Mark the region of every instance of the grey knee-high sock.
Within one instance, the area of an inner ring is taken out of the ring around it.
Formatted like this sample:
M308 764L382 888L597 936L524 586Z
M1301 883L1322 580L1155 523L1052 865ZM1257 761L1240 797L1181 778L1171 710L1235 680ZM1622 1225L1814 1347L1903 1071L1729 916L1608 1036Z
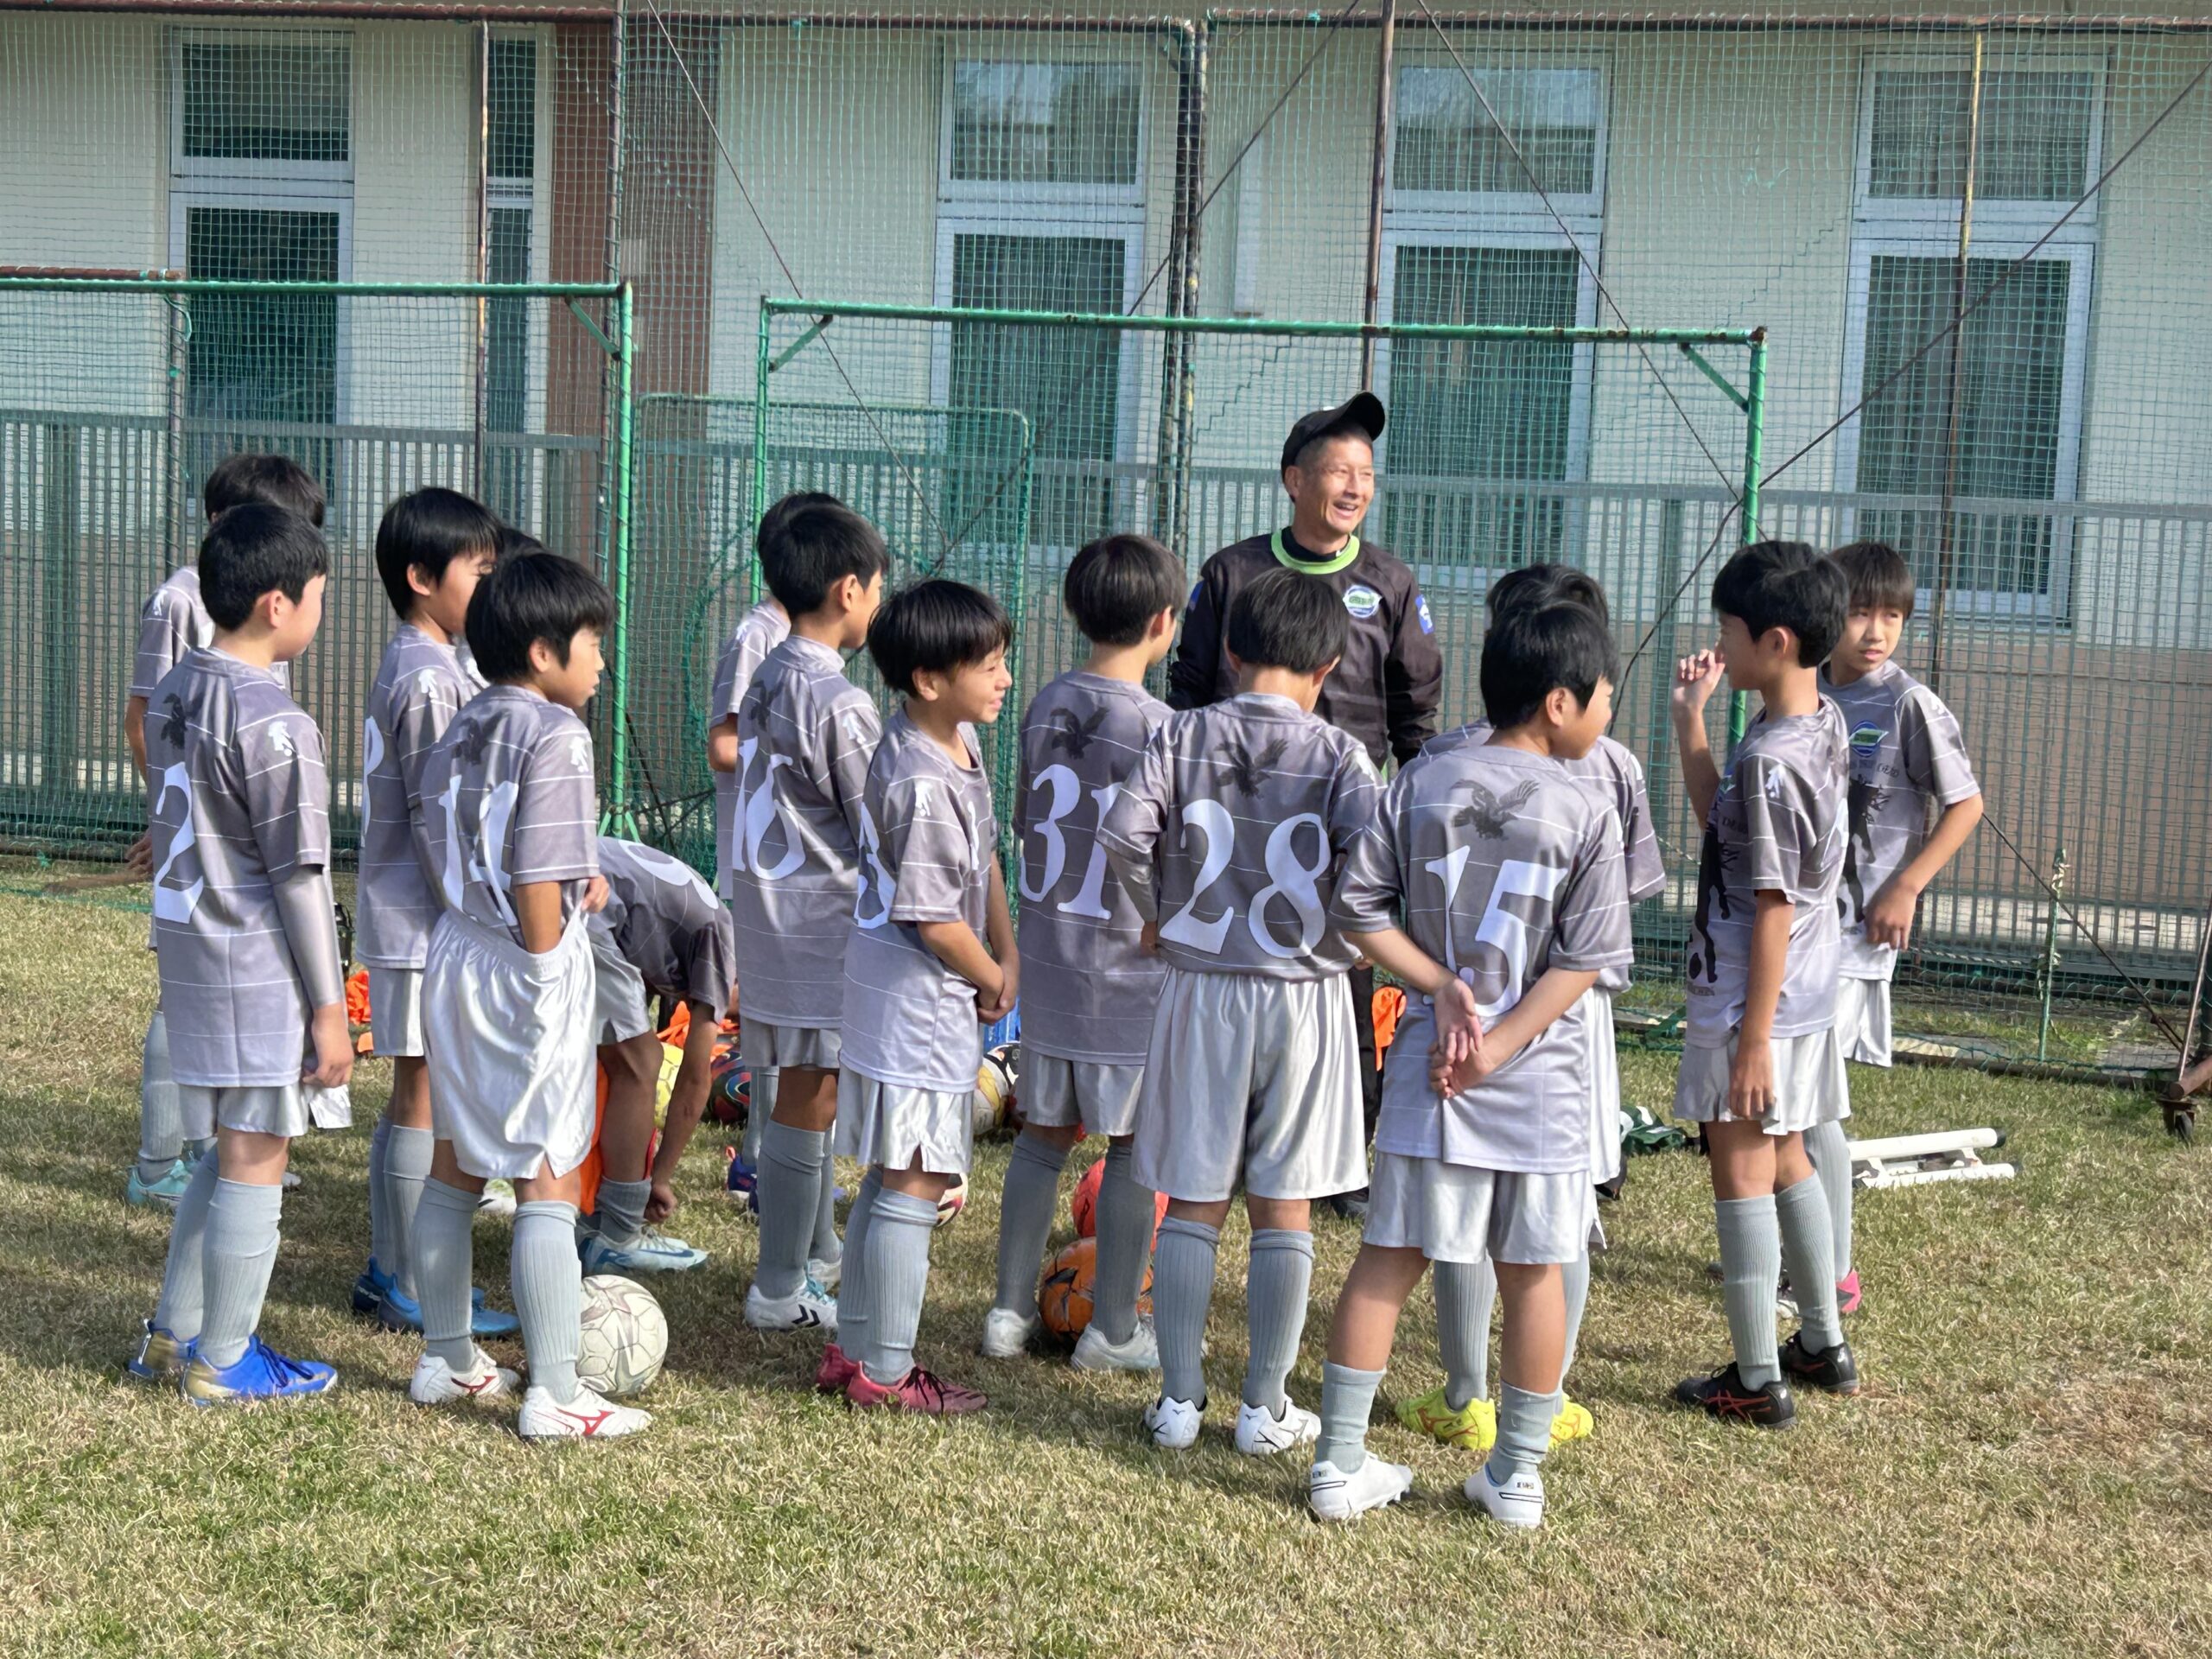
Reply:
M802 1287L819 1197L820 1172L826 1155L827 1135L771 1120L763 1128L758 1177L760 1244L753 1286L766 1300L783 1300L797 1294Z
M602 1179L596 1192L594 1217L600 1237L610 1245L626 1246L636 1243L643 1232L646 1206L652 1196L651 1180L617 1181Z
M398 1266L396 1248L391 1236L389 1199L385 1183L390 1136L393 1127L390 1117L380 1115L372 1131L367 1162L367 1179L370 1226L370 1261L376 1269L389 1277L395 1274Z
M1823 1190L1831 1218L1834 1276L1839 1281L1851 1274L1852 1264L1854 1188L1848 1140L1841 1121L1830 1121L1803 1132L1803 1145Z
M825 1147L819 1181L819 1194L808 1252L809 1261L836 1264L842 1262L844 1251L836 1227L836 1164Z
M199 1337L204 1313L204 1249L209 1209L218 1179L218 1160L212 1155L200 1160L175 1211L160 1297L154 1317L154 1324L184 1342Z
M847 1357L857 1362L864 1352L871 1325L872 1302L866 1247L874 1218L874 1208L882 1189L880 1169L871 1168L861 1182L848 1215L843 1273L839 1288L837 1345Z
M472 1332L473 1225L479 1198L432 1178L424 1181L412 1243L426 1349L457 1372L467 1372L474 1363Z
M883 1190L875 1197L865 1241L867 1293L869 1298L866 1351L857 1357L872 1380L882 1385L895 1383L912 1369L914 1346L927 1285L930 1243L937 1218L936 1204L909 1194Z
M1343 1473L1355 1472L1366 1460L1365 1436L1371 1415L1374 1399L1385 1374L1382 1370L1363 1370L1325 1361L1320 1413L1320 1432L1314 1455L1315 1462L1329 1462Z
M219 1179L208 1210L204 1243L205 1314L200 1332L200 1357L218 1369L235 1363L244 1354L258 1323L278 1242L283 1196L282 1185L256 1185Z
M1154 1258L1154 1317L1162 1365L1163 1395L1195 1405L1205 1399L1203 1359L1204 1336L1215 1281L1218 1230L1170 1215L1161 1224Z
M740 1152L746 1163L758 1171L764 1127L768 1121L775 1102L779 1070L772 1068L753 1069L748 1109Z
M1497 1297L1497 1281L1493 1263L1486 1257L1474 1263L1438 1262L1433 1266L1440 1357L1446 1371L1446 1403L1454 1411L1464 1409L1471 1401L1489 1399L1488 1370L1491 1317Z
M1313 1258L1312 1235L1305 1231L1265 1229L1253 1232L1247 1287L1249 1338L1248 1366L1243 1389L1243 1401L1280 1418L1287 1402L1284 1386L1295 1362L1306 1320Z
M385 1156L383 1185L392 1256L388 1260L379 1255L378 1267L393 1278L402 1295L419 1300L415 1241L424 1189L432 1165L435 1137L432 1131L395 1125L391 1128Z
M1586 1306L1591 1272L1591 1256L1586 1245L1581 1255L1575 1261L1562 1266L1562 1281L1566 1308L1565 1340L1560 1374L1562 1389L1576 1353L1579 1334Z
M1551 1426L1564 1401L1560 1390L1536 1395L1502 1381L1497 1416L1497 1438L1487 1466L1492 1480L1502 1484L1517 1472L1536 1471L1548 1449Z
M1057 1205L1059 1183L1070 1149L1027 1133L1016 1139L1003 1184L995 1306L1027 1318L1034 1317L1039 1266Z
M1126 1143L1109 1146L1095 1211L1097 1224L1093 1322L1107 1342L1119 1345L1134 1336L1137 1321L1137 1304L1151 1255L1153 1230L1157 1211L1154 1193L1136 1183L1133 1174L1133 1146Z
M141 1134L137 1161L139 1179L149 1184L165 1176L183 1152L183 1134L178 1091L170 1071L164 1014L157 1007L149 1023L142 1051Z
M1724 1278L1724 1301L1737 1367L1745 1386L1758 1387L1779 1376L1775 1305L1781 1265L1780 1245L1776 1203L1771 1194L1715 1201L1715 1213Z
M517 1206L511 1255L511 1284L533 1385L545 1388L558 1404L572 1402L580 1389L575 1368L581 1338L582 1270L575 1243L576 1207L561 1201L535 1200Z
M1821 1179L1815 1174L1776 1193L1775 1201L1780 1252L1801 1312L1803 1344L1817 1351L1844 1341L1837 1310L1832 1228Z

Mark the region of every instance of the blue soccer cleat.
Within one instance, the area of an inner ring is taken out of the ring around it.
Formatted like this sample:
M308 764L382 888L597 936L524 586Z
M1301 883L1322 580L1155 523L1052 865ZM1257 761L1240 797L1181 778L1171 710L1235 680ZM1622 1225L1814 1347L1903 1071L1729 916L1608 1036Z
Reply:
M150 1319L142 1322L142 1340L132 1358L126 1363L126 1372L137 1379L151 1382L176 1382L196 1355L196 1339L179 1340L169 1331L155 1325Z
M378 1321L388 1330L421 1334L423 1328L419 1302L399 1291L396 1284L388 1282L377 1313ZM472 1291L471 1336L477 1338L513 1336L520 1330L517 1316L487 1307L484 1291L480 1287Z
M351 1306L354 1313L364 1317L376 1316L386 1293L393 1285L392 1278L380 1270L374 1258L371 1256L365 1269L354 1282L351 1294Z
M163 1174L150 1183L143 1180L134 1164L126 1179L125 1199L132 1206L141 1207L149 1205L159 1205L173 1210L177 1206L191 1181L194 1166L182 1158L176 1159Z
M696 1268L709 1261L709 1253L650 1226L642 1228L636 1241L625 1246L610 1243L598 1231L588 1236L582 1247L582 1262L585 1274L627 1275L641 1273L678 1273Z
M337 1384L335 1368L323 1363L295 1359L277 1352L257 1334L250 1338L245 1351L235 1363L219 1369L195 1355L182 1373L181 1391L186 1399L200 1407L265 1400L302 1398L327 1393Z
M733 1151L729 1153L726 1179L726 1196L743 1205L747 1214L758 1215L757 1168L744 1158L741 1153Z

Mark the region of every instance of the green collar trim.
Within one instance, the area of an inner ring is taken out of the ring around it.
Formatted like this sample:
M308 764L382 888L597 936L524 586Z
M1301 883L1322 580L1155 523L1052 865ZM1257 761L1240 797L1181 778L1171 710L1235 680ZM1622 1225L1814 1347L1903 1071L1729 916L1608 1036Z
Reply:
M1274 556L1283 567L1310 575L1324 575L1336 573L1351 566L1361 553L1361 542L1356 535L1351 537L1339 552L1325 560L1317 562L1299 557L1289 551L1286 545L1282 530L1277 529L1270 536L1270 548Z

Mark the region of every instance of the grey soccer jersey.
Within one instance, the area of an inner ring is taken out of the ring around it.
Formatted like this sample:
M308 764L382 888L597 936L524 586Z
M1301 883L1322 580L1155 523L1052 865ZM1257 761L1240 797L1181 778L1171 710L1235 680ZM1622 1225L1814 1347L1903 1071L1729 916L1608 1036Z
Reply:
M1650 812L1644 770L1633 752L1611 737L1601 735L1590 752L1580 759L1557 762L1599 801L1612 806L1619 819L1625 860L1626 892L1629 903L1636 905L1665 887L1665 868ZM1440 734L1424 747L1423 753L1488 741L1494 728L1484 719ZM1629 965L1609 968L1600 976L1600 988L1612 992L1625 989L1630 982Z
M919 936L919 923L963 921L981 938L985 935L988 887L998 835L988 779L972 733L963 728L969 764L959 766L901 711L887 723L867 777L860 889L845 961L848 984L842 1030L843 1065L880 1082L936 1091L973 1090L982 1055L976 988L931 952Z
M690 867L661 851L620 838L602 836L598 844L600 871L609 885L607 906L590 918L589 926L609 936L621 957L638 970L649 991L706 1003L720 1015L727 1009L734 980L734 934L728 912Z
M1242 973L1296 979L1319 978L1349 969L1356 956L1328 921L1328 907L1342 856L1373 816L1380 786L1359 741L1281 696L1246 692L1224 702L1173 715L1156 731L1098 832L1111 865L1141 911L1157 915L1161 953L1171 964L1193 971Z
M328 784L322 734L272 674L212 648L198 648L156 684L146 725L152 820L153 926L173 1072L177 1083L200 1088L297 1084L308 1048L309 1006L283 925L272 884L300 869L328 867Z
M126 696L151 699L154 689L190 651L213 644L214 626L203 601L197 569L188 565L172 573L148 599L142 609L131 680ZM289 687L289 664L278 663L270 671L280 687Z
M561 884L563 925L573 916L597 867L597 801L589 732L574 713L520 687L499 683L477 695L455 716L424 763L421 791L433 868L444 905L485 929L523 943L512 893L519 886L550 881Z
M1847 846L1840 899L1843 974L1852 978L1889 979L1897 955L1893 947L1869 945L1865 938L1864 910L1894 874L1919 854L1928 837L1931 805L1937 812L1980 792L1957 721L1940 698L1891 660L1849 686L1835 687L1822 678L1823 693L1834 701L1843 718L1850 751Z
M740 1001L743 1018L809 1028L835 1028L843 1014L847 939L852 931L859 876L862 798L882 728L870 698L847 679L839 653L817 641L791 637L772 649L758 671L741 707L739 790L733 808L731 899L739 950Z
M1420 947L1471 986L1485 1027L1503 1017L1548 969L1624 972L1632 957L1619 819L1613 804L1549 759L1512 747L1472 743L1427 750L1391 783L1372 825L1353 842L1332 915L1338 927L1373 931L1399 925ZM1376 1134L1378 1150L1490 1169L1541 1173L1586 1170L1590 1162L1589 1060L1580 1001L1490 1078L1446 1102L1428 1088L1425 1060L1433 1038L1433 1015L1425 998L1410 998L1392 1051L1414 1062L1392 1067Z
M1723 772L1703 836L1697 898L1688 950L1688 1014L1685 1040L1696 1046L1725 1046L1743 1017L1756 893L1778 890L1794 906L1783 978L1770 1034L1780 1039L1827 1028L1833 1023L1839 957L1836 899L1844 862L1847 747L1842 715L1825 696L1814 714L1777 719L1762 715L1745 734L1732 765Z
M756 673L771 650L790 636L790 621L780 606L770 600L755 606L742 618L721 650L714 678L708 715L709 726L735 716ZM729 894L732 830L740 774L734 772L714 773L715 807L716 891L726 899Z
M412 623L403 623L389 641L370 692L364 722L364 805L360 829L356 955L365 965L379 968L420 968L425 961L429 933L442 904L430 876L434 869L423 809L423 779L429 752L473 694L467 675L451 645L439 643Z
M1039 1053L1103 1065L1142 1065L1166 965L1140 947L1143 920L1109 868L1097 830L1154 732L1170 716L1168 707L1138 685L1077 671L1060 677L1040 690L1025 714L1020 734L1021 785L1015 822L1021 849L1020 936L1025 1046Z

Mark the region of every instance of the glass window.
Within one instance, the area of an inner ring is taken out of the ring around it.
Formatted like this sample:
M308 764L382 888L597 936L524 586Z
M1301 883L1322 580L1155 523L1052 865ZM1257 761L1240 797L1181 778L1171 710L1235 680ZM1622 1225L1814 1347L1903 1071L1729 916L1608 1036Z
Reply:
M332 163L349 161L349 53L343 41L299 41L281 36L243 34L232 41L186 40L181 46L182 155L190 158Z
M953 70L950 175L953 181L1084 186L1132 186L1139 179L1139 88L1135 70L1127 65L967 61L957 62Z
M530 38L493 37L488 72L487 127L488 130L487 174L493 179L529 180L535 176L537 42Z
M1596 189L1603 78L1597 68L1476 68L1471 73L1497 117L1494 122L1458 65L1413 66L1400 68L1395 107L1395 140L1392 187L1401 192L1512 194L1588 195Z
M1992 69L1984 74L1982 118L1975 168L1975 196L1987 200L2072 202L2087 187L2097 85L2094 72ZM1957 200L1964 195L1969 143L1971 73L1961 67L1936 70L1879 69L1874 73L1867 194L1879 200Z

